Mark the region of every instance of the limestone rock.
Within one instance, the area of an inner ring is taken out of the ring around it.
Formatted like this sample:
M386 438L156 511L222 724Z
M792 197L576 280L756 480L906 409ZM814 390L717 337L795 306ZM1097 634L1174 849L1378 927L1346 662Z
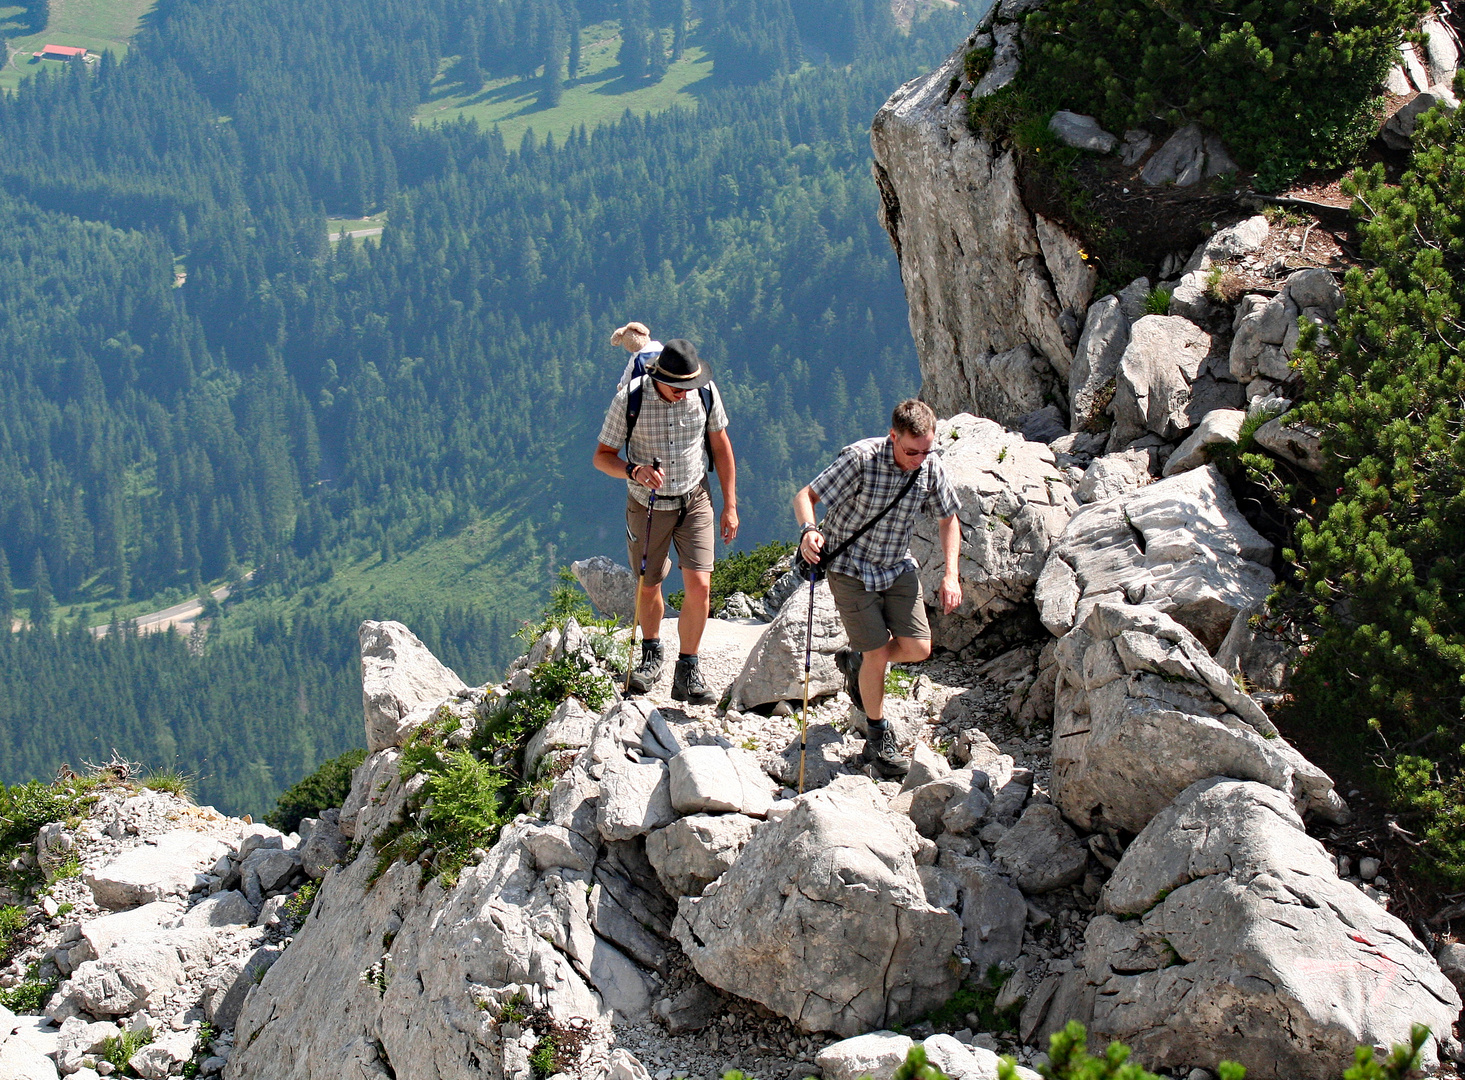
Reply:
M825 1080L860 1080L866 1076L871 1080L890 1080L914 1044L908 1036L888 1031L875 1031L831 1044L819 1052L816 1061Z
M1321 447L1320 434L1316 428L1301 422L1286 423L1279 417L1268 421L1256 430L1254 437L1257 444L1279 457L1310 472L1320 472L1327 465Z
M1446 1033L1461 1009L1459 995L1405 925L1337 876L1332 857L1305 832L1287 797L1266 786L1217 776L1189 787L1133 840L1100 897L1103 912L1088 927L1082 973L1092 1010L1091 1037L1098 1043L1122 1039L1151 1067L1177 1068L1224 1059L1239 1061L1258 1080L1330 1080L1352 1061L1353 1047L1406 1043L1412 1022ZM1426 1045L1426 1063L1435 1059L1435 1040Z
M1442 972L1452 981L1458 991L1465 990L1465 945L1452 941L1441 946L1435 956Z
M805 584L791 595L750 652L730 691L730 707L742 711L755 706L802 698L804 683L804 660L810 597L809 587ZM847 638L826 580L820 580L815 587L813 599L813 662L809 683L810 698L832 694L843 688L844 680L833 660L834 653L847 645Z
M83 872L83 880L89 886L98 905L115 910L135 907L173 896L185 896L194 887L195 876L211 867L228 849L219 839L186 829L180 829L149 838L149 843L127 850L103 867Z
M1111 294L1095 302L1088 310L1081 335L1075 348L1068 382L1071 428L1075 432L1083 430L1096 419L1102 393L1107 385L1116 378L1120 361L1129 342L1131 320L1126 317L1120 298Z
M1273 363L1281 362L1286 369L1280 346L1286 341L1288 329L1295 324L1300 310L1284 293L1270 300L1250 306L1248 312L1238 320L1229 353L1229 372L1231 377L1242 383L1248 383L1258 376L1265 356Z
M1053 281L1056 298L1064 313L1070 316L1076 325L1084 316L1098 278L1098 270L1088 258L1079 240L1058 224L1039 214L1034 214L1034 221L1045 263ZM1064 356L1055 368L1061 376L1068 376Z
M1195 270L1183 275L1171 294L1168 315L1185 317L1200 326L1205 327L1217 313L1218 306L1209 294L1210 288L1207 271Z
M1196 380L1209 353L1212 338L1189 320L1176 316L1147 316L1143 317L1132 326L1130 340L1121 359L1112 409L1116 422L1109 446L1116 449L1114 438L1130 441L1149 431L1169 440L1191 426L1187 413L1191 400L1191 384Z
M572 562L570 568L595 607L603 616L620 618L629 622L634 616L636 581L635 573L605 556L595 556L588 559Z
M1396 149L1408 149L1412 144L1412 137L1420 116L1430 109L1440 105L1446 113L1451 113L1459 107L1459 103L1450 87L1442 84L1429 86L1404 105L1387 120L1379 134L1387 145Z
M762 770L755 755L743 749L706 745L689 747L670 760L670 797L673 808L680 814L697 814L707 812L727 812L765 817L776 793L776 785Z
M1306 268L1290 273L1284 282L1283 291L1297 309L1319 308L1326 319L1331 320L1344 303L1343 293L1332 273L1323 268Z
M186 928L197 929L231 926L245 926L253 923L256 913L243 894L234 889L214 894L191 909L180 919L180 925Z
M339 824L340 820L339 811L334 808L323 811L317 827L299 849L302 868L311 879L320 880L332 867L343 863L349 850L349 843L340 830Z
M1219 230L1199 245L1183 269L1183 274L1206 270L1217 263L1227 261L1260 250L1268 237L1270 227L1264 215L1257 215Z
M1455 39L1442 21L1433 15L1421 21L1421 29L1425 35L1425 57L1428 77L1432 85L1451 86L1458 66L1459 54Z
M1240 437L1241 428L1247 417L1245 410L1233 409L1217 409L1208 413L1171 455L1164 468L1163 475L1167 477L1205 465L1209 459L1209 447L1220 445L1236 445Z
M128 1016L142 1009L156 1010L161 1003L162 996L184 981L186 974L179 948L172 939L178 932L168 938L152 935L117 944L99 959L83 962L60 988L50 1007L61 1011L69 1000L93 1016Z
M1061 142L1068 146L1103 154L1111 153L1119 141L1115 135L1103 129L1094 117L1059 109L1049 121L1049 127Z
M1003 423L1045 405L1044 394L1061 400L1072 360L1061 319L1074 305L1056 293L1052 282L1066 280L1065 272L1054 273L1032 213L1024 205L1016 154L971 135L964 118L950 109L965 58L965 42L938 69L899 88L878 112L870 131L882 221L899 258L923 382L921 396L942 416L969 410ZM1017 22L998 27L995 63L972 93L979 96L1017 71Z
M283 950L278 946L262 946L242 956L236 956L215 967L205 986L202 1001L205 1018L217 1028L229 1029L234 1027L250 990L261 980L264 974L279 958Z
M1184 627L1154 608L1102 602L1058 647L1059 676L1054 719L1052 797L1067 819L1090 831L1106 826L1136 832L1192 782L1219 775L1259 781L1280 791L1303 808L1337 821L1345 811L1328 777L1280 737L1258 704L1242 691Z
M1047 445L1069 435L1067 421L1062 411L1055 405L1048 405L1036 411L1017 418L1012 426L1028 441Z
M993 848L993 857L1014 879L1019 888L1030 894L1041 894L1082 881L1087 864L1087 851L1067 824L1058 808L1051 804L1035 804L1028 807L1015 825L1005 833Z
M1192 124L1177 131L1154 153L1141 172L1142 181L1151 186L1170 184L1178 186L1188 186L1199 181L1204 173L1204 138L1200 128Z
M193 1030L186 1030L179 1032L165 1032L151 1043L134 1053L128 1062L132 1070L145 1080L163 1080L171 1075L177 1075L191 1058L195 1037Z
M910 821L891 812L866 777L837 777L827 787L800 797L785 818L761 826L723 877L699 897L681 897L674 934L699 974L714 986L761 1003L793 1021L802 1030L854 1035L879 1025L914 1019L947 1000L960 978L948 962L961 930L955 914L929 905L913 856L922 843Z
M608 763L600 782L601 792L596 821L601 835L607 840L627 840L669 824L678 816L671 803L668 766L660 760L637 764L621 758Z
M1259 603L1237 613L1228 634L1215 654L1216 662L1229 673L1239 673L1250 693L1261 701L1277 701L1287 689L1291 676L1301 659L1301 647L1266 627L1266 604Z
M1148 604L1168 613L1212 648L1219 646L1237 612L1266 597L1274 580L1269 564L1273 546L1242 517L1222 475L1210 465L1155 482L1123 496L1079 508L1054 546L1033 594L1044 625L1058 637L1083 620L1101 599Z
M1150 469L1151 455L1147 449L1132 449L1095 458L1086 470L1082 479L1074 490L1074 497L1080 503L1102 502L1130 492L1151 482L1152 478Z
M362 624L359 632L363 675L363 704L369 753L399 744L410 728L404 729L403 722L418 706L432 705L467 688L462 680L440 662L410 630L399 622L368 620Z
M80 927L81 940L85 943L84 956L72 951L76 961L96 959L104 955L115 945L128 939L151 935L178 917L178 907L175 901L156 901L137 908L121 911L83 922ZM245 922L253 921L252 910ZM192 925L186 921L183 925Z
M590 745L597 717L589 713L576 698L568 698L555 709L547 723L531 736L524 751L525 776L534 776L539 759L552 748L579 749Z
M991 623L1029 600L1052 543L1077 507L1049 449L1012 435L990 420L965 414L938 423L937 440L943 465L962 505L958 513L962 534L959 574L962 588L962 603L950 617L933 611L933 643L956 651L966 646ZM922 585L928 599L934 597L944 571L937 520L924 516L917 523L910 548L921 568Z
M90 1023L78 1017L71 1017L62 1022L58 1036L56 1059L57 1069L63 1074L73 1074L80 1068L84 1056L98 1053L107 1039L118 1035L118 1027L112 1023L100 1022ZM0 1076L5 1075L0 1068Z
M960 906L963 940L974 972L985 973L992 964L1004 965L1015 961L1021 952L1028 913L1027 904L1021 892L993 865L977 859L942 852L940 866L956 878L960 893Z
M733 863L752 835L758 823L754 818L740 814L695 814L680 819L648 835L646 842L646 853L661 883L672 896L700 896L707 885L721 876Z

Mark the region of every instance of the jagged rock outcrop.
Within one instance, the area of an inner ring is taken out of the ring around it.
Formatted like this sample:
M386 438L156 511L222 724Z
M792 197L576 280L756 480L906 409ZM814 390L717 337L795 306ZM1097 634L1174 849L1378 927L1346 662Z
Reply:
M989 93L1017 72L1016 13L994 4L982 25L940 68L901 87L876 114L871 132L876 178L882 195L881 218L899 257L923 379L922 397L944 416L969 410L1004 423L1066 396L1074 341L1093 287L1093 276L1072 274L1063 268L1084 265L1079 243L1050 222L1042 227L1023 203L1016 154L971 135L965 116L968 96ZM963 83L963 56L982 35L991 44L994 29L998 56L978 87ZM1005 49L1011 54L1009 75L1002 62Z
M1239 688L1187 629L1155 608L1107 602L1096 605L1086 620L1058 642L1058 685L1054 715L1052 797L1068 819L1086 829L1118 828L1135 833L1190 784L1218 775L1258 781L1281 791L1301 808L1336 820L1346 812L1328 777L1281 738L1261 707Z
M1052 549L1034 592L1040 616L1047 629L1060 636L1085 620L1098 602L1111 601L1150 605L1170 615L1212 649L1219 646L1237 612L1265 598L1275 578L1268 565L1274 548L1241 515L1224 478L1214 466L1208 465L1148 485L1121 496L1082 507L1072 518Z
M1261 784L1219 777L1195 783L1153 819L1130 845L1101 895L1102 914L1088 926L1082 968L1066 978L1059 1007L1088 1024L1095 1044L1122 1039L1151 1067L1214 1068L1219 1060L1238 1060L1258 1080L1331 1080L1352 1061L1354 1046L1385 1046L1408 1041L1411 1023L1424 1023L1437 1034L1449 1032L1461 1009L1460 995L1404 924L1339 877L1332 857L1306 833L1287 795ZM1426 1045L1426 1061L1436 1059L1436 1041Z
M679 902L675 933L692 964L714 986L757 1001L794 1021L803 1030L855 1035L880 1025L914 1019L943 1003L957 987L960 973L948 962L962 932L956 915L930 904L913 856L922 845L910 820L890 812L866 777L837 777L827 787L802 797L784 819L759 827L730 869L698 897L684 896Z
M425 721L430 714L422 708L467 688L466 684L440 661L402 623L366 621L360 629L364 703L369 753L400 744L407 731Z
M748 656L741 672L731 687L730 707L739 710L781 701L801 698L804 690L804 664L811 603L809 586L805 583L791 594ZM847 638L827 582L821 579L813 590L812 662L809 681L809 693L812 698L834 693L844 686L844 679L834 663L834 653L847 644Z
M949 617L932 608L933 644L955 651L964 648L989 625L1029 601L1054 539L1061 534L1077 506L1049 448L1008 432L992 420L963 414L941 422L936 433L942 464L962 504L958 514L962 536L959 572L963 595L961 605ZM921 568L922 585L929 604L933 603L945 568L937 520L926 516L918 521L910 548Z

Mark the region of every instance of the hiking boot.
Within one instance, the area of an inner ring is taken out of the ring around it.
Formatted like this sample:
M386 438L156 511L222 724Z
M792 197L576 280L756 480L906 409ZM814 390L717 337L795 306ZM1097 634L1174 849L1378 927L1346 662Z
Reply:
M856 708L863 712L864 708L859 682L863 654L850 648L840 648L834 655L835 665L845 678L845 689Z
M682 701L695 705L707 705L715 703L717 699L713 693L709 691L701 675L697 657L678 658L674 671L671 696L674 701Z
M912 759L900 753L893 730L887 723L877 730L873 730L867 737L862 756L864 761L872 765L876 772L886 778L902 777L908 773Z
M643 641L641 661L631 673L628 684L631 693L646 694L656 682L664 668L664 655L661 641Z

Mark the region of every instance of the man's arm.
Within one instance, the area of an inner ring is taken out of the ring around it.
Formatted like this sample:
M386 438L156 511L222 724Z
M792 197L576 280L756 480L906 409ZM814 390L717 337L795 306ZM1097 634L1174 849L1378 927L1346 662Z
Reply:
M714 467L722 489L724 504L720 520L720 532L725 543L731 543L738 534L739 520L737 509L735 456L726 429L708 433L709 447Z
M592 462L596 469L609 476L619 479L627 478L626 464L615 447L602 443L598 443ZM652 490L658 490L664 482L663 472L648 465L637 465L632 478Z
M805 524L812 524L816 522L815 504L819 501L811 487L806 485L794 496L793 507L796 521L802 529ZM812 564L817 564L824 544L824 536L816 528L801 531L800 549L806 561Z
M945 569L942 581L938 590L938 596L944 613L949 614L961 603L962 597L959 579L958 568L961 540L960 522L956 514L952 514L939 520L939 534L945 561Z

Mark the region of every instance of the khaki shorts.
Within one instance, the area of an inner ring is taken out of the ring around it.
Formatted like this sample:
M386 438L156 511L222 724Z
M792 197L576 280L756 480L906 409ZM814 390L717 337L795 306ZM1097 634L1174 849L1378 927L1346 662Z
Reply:
M860 578L836 572L828 573L830 590L842 620L851 647L862 654L883 647L891 636L927 640L931 638L919 576L913 569L900 575L884 593L869 591Z
M714 546L716 523L712 500L704 485L685 496L686 512L684 518L675 500L669 500L672 508L663 509L660 502L652 512L651 541L647 556L644 585L660 584L671 571L670 546L675 543L679 567L684 571L712 571L714 563ZM647 509L628 495L626 512L629 564L634 574L638 572L646 538Z

